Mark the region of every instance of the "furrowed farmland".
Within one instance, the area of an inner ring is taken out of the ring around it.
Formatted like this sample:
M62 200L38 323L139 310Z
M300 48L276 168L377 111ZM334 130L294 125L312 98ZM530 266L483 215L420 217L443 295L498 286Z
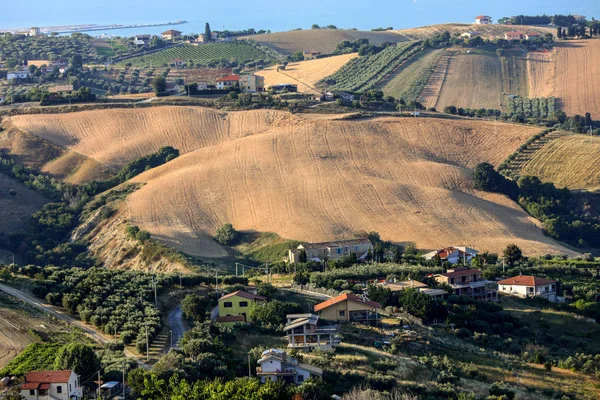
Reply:
M408 43L401 43L389 46L375 55L368 56L364 57L354 58L340 69L334 74L324 79L322 82L330 90L350 91L352 92L368 90L374 86L420 50L420 42L412 42Z
M241 63L245 63L250 61L263 60L269 62L273 61L271 56L245 43L236 42L238 43L219 43L200 45L195 45L185 44L181 46L174 47L158 52L127 59L121 62L143 67L146 66L161 66L172 63L176 59L180 59L187 63L191 60L194 64L207 65L218 64L220 60L225 60L229 61L233 59Z

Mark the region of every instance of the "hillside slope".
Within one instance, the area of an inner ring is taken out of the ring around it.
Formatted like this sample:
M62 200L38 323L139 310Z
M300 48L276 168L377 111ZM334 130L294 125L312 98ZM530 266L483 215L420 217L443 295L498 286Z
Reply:
M0 232L6 234L14 233L26 228L28 222L31 218L32 214L39 210L48 200L40 194L9 177L1 173L0 174Z
M521 175L531 175L538 176L543 182L552 182L559 187L566 187L570 189L600 190L600 171L597 163L600 156L600 138L583 135L568 135L548 142L539 150L533 154L528 162L522 168Z
M502 196L472 191L470 181L471 169L482 160L497 165L539 129L499 123L496 135L491 122L462 120L381 118L353 121L304 119L287 113L264 110L227 113L192 107L156 107L142 110L105 110L68 114L13 117L13 123L32 132L71 146L86 156L98 159L109 165L119 165L168 144L182 149L182 156L133 179L147 184L127 198L129 221L152 233L155 238L193 255L222 258L226 252L211 239L216 227L230 221L237 229L276 233L284 238L313 241L352 237L356 232L378 230L384 239L399 242L414 241L422 248L434 248L454 243L471 244L485 250L499 251L513 241L530 254L569 251L542 234L535 224L516 204Z
M534 31L544 34L549 33L556 34L556 29L552 27L542 26L516 26L492 24L490 25L464 24L456 23L447 23L414 28L403 29L391 31L406 38L408 40L419 40L431 37L436 34L441 34L447 30L451 35L460 34L467 32L478 32L481 37L485 39L491 39L503 36L507 32L518 30L517 31L529 32Z

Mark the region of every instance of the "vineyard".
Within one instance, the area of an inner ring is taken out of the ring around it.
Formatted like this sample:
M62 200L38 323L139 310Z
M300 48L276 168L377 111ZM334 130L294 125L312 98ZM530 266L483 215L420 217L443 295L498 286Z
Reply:
M541 98L526 98L516 97L509 100L507 108L507 113L512 116L522 116L526 118L553 118L555 109L555 97Z
M122 63L126 63L136 66L161 66L170 64L176 59L180 59L186 62L192 61L196 65L211 66L215 66L223 60L227 62L234 60L240 63L246 63L252 61L263 60L269 62L273 61L272 55L266 53L246 43L234 42L232 43L219 43L200 45L196 46L187 44L182 46L174 47L158 52L152 54L139 56L122 61Z
M367 90L371 88L395 70L398 66L411 57L420 50L420 42L411 42L409 43L401 43L389 46L377 54L370 56L355 58L350 61L334 74L320 82L322 85L326 85L329 90L333 90L358 92Z

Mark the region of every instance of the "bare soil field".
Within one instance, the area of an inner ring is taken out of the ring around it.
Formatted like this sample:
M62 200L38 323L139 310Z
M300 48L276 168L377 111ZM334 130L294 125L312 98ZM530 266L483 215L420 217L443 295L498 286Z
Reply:
M8 234L17 232L26 228L32 214L39 210L48 201L45 197L4 174L0 173L0 232Z
M549 97L554 96L554 72L555 66L553 58L553 52L530 52L527 57L528 85L528 89L529 97L533 98L540 97Z
M369 40L370 44L380 45L386 42L396 43L407 40L404 37L390 31L384 32L377 32L350 30L316 29L318 30L303 30L273 33L261 35L253 35L245 38L253 40L270 47L283 54L290 55L296 52L309 51L316 51L326 54L332 53L336 48L338 44L344 41L353 41L364 38Z
M559 187L566 187L570 189L600 190L600 171L598 167L598 159L600 159L600 138L583 135L568 135L548 142L542 148L532 155L531 159L523 167L521 174L537 176L543 181L552 182Z
M437 49L420 52L411 58L408 62L404 64L388 77L375 86L378 89L383 90L384 94L396 97L397 98L410 89L411 87L420 76L424 68L429 68L434 66L437 60L444 51L443 49Z
M575 40L556 43L555 68L554 76L555 80L555 96L558 100L559 107L569 115L583 115L588 111L594 120L600 119L600 63L600 40L594 39L590 40Z
M471 54L455 52L450 58L448 68L435 107L440 110L447 106L452 105L457 107L502 109L506 102L508 94L527 95L527 72L525 59L514 57L499 57L494 55L478 54Z
M512 26L495 24L487 25L450 23L448 24L441 24L415 28L397 30L391 31L404 37L408 40L416 40L428 38L435 34L441 34L447 30L451 35L460 34L467 32L478 32L481 37L485 39L503 38L506 32L518 30L529 32L534 31L542 34L549 33L556 34L556 29L545 26L520 26L516 27Z
M278 72L276 66L269 67L255 73L265 78L265 87L280 84L294 84L298 85L298 91L304 93L318 94L321 92L316 87L316 83L322 79L333 74L351 59L357 57L357 53L353 53L319 59L297 62L288 64L285 70Z

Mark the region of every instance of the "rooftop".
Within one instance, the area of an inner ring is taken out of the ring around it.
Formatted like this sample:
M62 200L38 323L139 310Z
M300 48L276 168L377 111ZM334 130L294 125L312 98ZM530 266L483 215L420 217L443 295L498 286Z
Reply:
M341 302L348 301L352 301L356 303L360 303L371 308L381 308L380 304L374 301L368 300L364 300L357 296L353 294L349 293L344 293L326 301L318 304L314 306L315 312L319 311L334 305Z
M427 288L427 285L421 282L413 280L406 280L408 281L396 282L383 282L381 285L382 287L390 289L392 292L399 291L403 290L407 288Z
M297 247L299 248L310 249L321 248L325 248L342 247L354 245L371 245L371 243L368 239L362 238L364 239L355 239L332 241L328 242L310 243L304 243Z
M61 370L57 371L33 371L26 374L25 381L29 383L67 383L73 371L71 370Z
M521 275L502 280L497 283L503 285L524 286L538 286L548 284L556 283L558 281L532 276Z
M481 274L481 271L477 269L463 268L458 268L454 269L449 269L448 272L440 274L439 275L450 278L454 278L459 277L468 276L477 274Z
M216 82L237 81L239 81L240 77L239 75L227 75L216 80Z
M257 295L243 291L239 290L240 291L233 292L224 296L222 296L219 300L219 301L225 299L233 297L240 297L252 300L267 300L267 298L262 296Z
M51 93L66 92L72 91L74 90L73 85L61 85L57 86L51 87L47 90Z

